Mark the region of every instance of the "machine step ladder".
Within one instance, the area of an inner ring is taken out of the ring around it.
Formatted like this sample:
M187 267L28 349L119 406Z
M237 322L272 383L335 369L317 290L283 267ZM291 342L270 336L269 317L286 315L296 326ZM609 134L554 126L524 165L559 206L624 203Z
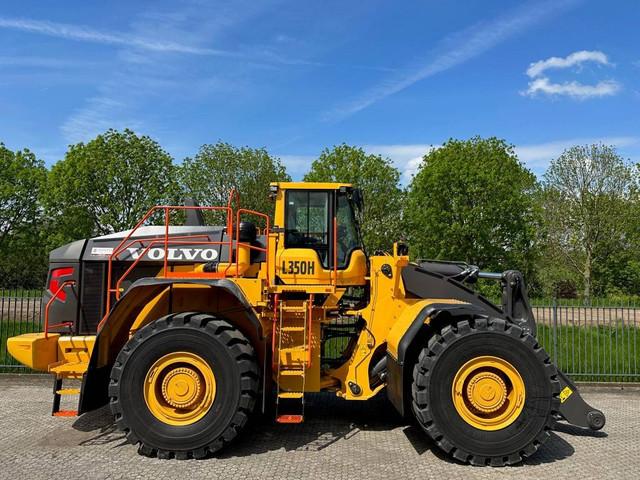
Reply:
M54 376L53 395L52 416L63 417L72 417L77 416L78 412L77 410L61 410L60 407L62 396L77 395L81 394L79 388L63 388L63 381L64 377L56 375Z
M310 335L311 311L313 307L313 294L308 299L292 305L288 300L277 303L277 327L274 332L277 336L277 350L273 352L275 360L277 397L276 398L276 422L281 423L301 423L304 418L304 397L306 369L310 365L311 355Z
M52 416L65 417L77 416L78 410L61 410L60 407L62 397L74 395L78 396L78 404L79 402L80 388L67 388L62 385L65 380L70 380L81 381L88 367L89 351L85 345L77 342L74 345L74 340L71 339L63 345L64 349L69 351L69 357L74 360L65 359L49 365L48 371L54 376L53 391L53 397Z

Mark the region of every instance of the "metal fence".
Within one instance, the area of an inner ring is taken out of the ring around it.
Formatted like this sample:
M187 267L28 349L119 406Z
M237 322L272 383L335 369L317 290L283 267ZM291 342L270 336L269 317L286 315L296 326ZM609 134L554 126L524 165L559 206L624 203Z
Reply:
M578 302L550 300L542 302L534 301L534 311L538 326L538 340L561 370L576 380L634 382L640 381L640 303L613 304L609 301L594 301L588 306L583 306ZM25 367L19 365L6 352L6 338L20 334L41 331L43 323L40 292L20 290L0 290L0 371L26 371Z
M27 371L26 367L18 364L8 353L6 347L6 341L9 337L25 333L37 332L42 330L43 319L41 314L42 292L19 289L13 290L6 290L0 289L0 371Z

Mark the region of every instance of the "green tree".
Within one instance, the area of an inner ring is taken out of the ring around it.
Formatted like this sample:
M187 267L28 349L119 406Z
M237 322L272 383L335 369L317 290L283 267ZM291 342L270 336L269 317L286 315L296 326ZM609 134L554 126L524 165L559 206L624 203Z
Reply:
M70 146L63 160L54 165L49 174L44 199L53 232L51 246L59 245L72 240L124 230L133 227L151 207L157 204L171 203L176 200L178 189L171 157L151 137L138 135L127 129L121 132L110 129L89 142Z
M203 145L194 158L186 158L181 167L180 179L187 195L193 198L201 205L226 205L231 189L235 188L240 195L240 205L245 208L273 215L274 211L274 204L269 197L269 183L278 181L283 182L291 180L280 160L272 156L263 148L254 149L247 147L238 148L222 141L215 144ZM213 216L209 221L222 222L221 216Z
M590 299L593 293L595 279L606 275L607 270L621 271L620 261L634 240L629 235L631 198L633 187L632 170L612 147L600 144L573 147L563 152L557 159L553 160L544 176L544 188L543 201L547 240L547 251L549 258L556 262L562 262L581 282L585 302Z
M42 285L46 267L45 250L40 241L41 213L39 198L46 176L46 170L43 164L33 153L26 149L14 152L0 144L0 287L36 287Z
M394 241L399 240L401 236L401 226L403 194L399 184L400 175L398 171L392 164L390 160L378 155L368 154L361 148L343 144L329 149L325 149L312 164L309 172L305 175L304 180L311 182L340 182L351 183L360 188L364 198L364 210L361 225L364 243L369 251L384 250L391 250Z
M520 163L515 154L513 146L500 139L475 137L468 140L449 139L442 147L426 153L409 187L406 214L410 243L414 255L427 258L465 261L485 269L500 271L516 268L531 276L536 255L536 228L538 224L538 213L532 196L537 186L535 176Z

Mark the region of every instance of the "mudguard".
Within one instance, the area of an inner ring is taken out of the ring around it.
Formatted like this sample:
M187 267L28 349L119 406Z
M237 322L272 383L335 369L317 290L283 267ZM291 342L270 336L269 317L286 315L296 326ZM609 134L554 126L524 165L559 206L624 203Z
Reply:
M409 365L405 368L407 353L416 345L415 341L425 325L432 325L438 322L440 316L444 314L448 315L448 320L459 318L479 317L480 316L487 317L487 312L478 306L467 303L438 303L427 299L404 312L409 318L399 320L388 336L387 355L387 397L402 416L406 412L404 394L406 385L410 385L413 365Z
M118 301L113 307L106 321L97 334L95 344L87 370L83 377L79 402L79 414L98 408L108 403L108 386L111 369L118 353L128 340L129 336L129 329L137 315L146 304L169 286L176 284L206 285L214 289L219 289L236 298L242 307L241 311L251 329L243 331L253 342L257 350L262 353L267 351L256 344L264 341L262 327L253 309L245 297L241 289L233 282L227 279L184 279L144 278L135 282Z

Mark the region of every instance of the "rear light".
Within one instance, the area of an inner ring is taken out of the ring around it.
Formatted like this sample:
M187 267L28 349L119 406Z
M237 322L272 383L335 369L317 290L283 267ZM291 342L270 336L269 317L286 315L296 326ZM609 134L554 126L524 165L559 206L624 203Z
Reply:
M65 267L63 268L59 268L52 270L48 288L51 293L56 296L55 298L63 302L66 300L66 293L63 288L59 293L58 290L64 281L69 277L74 274L74 267Z

